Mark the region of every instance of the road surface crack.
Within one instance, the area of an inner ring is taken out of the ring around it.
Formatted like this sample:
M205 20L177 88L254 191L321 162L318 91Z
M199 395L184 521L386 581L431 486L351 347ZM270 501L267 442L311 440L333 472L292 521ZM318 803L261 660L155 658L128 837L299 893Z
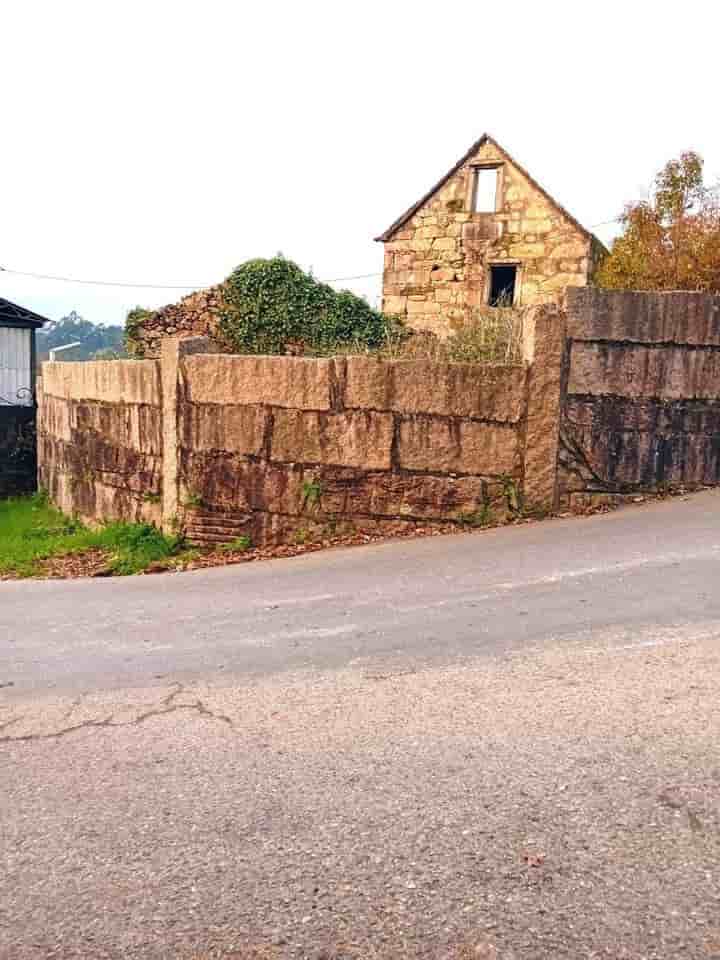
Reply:
M139 726L149 720L154 718L184 711L196 714L201 717L218 721L235 730L233 722L229 716L213 711L199 698L190 703L175 703L176 698L186 692L183 684L175 683L171 692L161 700L159 706L149 709L126 721L114 721L114 713L99 719L88 720L45 733L29 733L16 736L0 736L0 744L58 739L83 729L100 728L118 728ZM83 694L69 706L62 719L66 721L80 704L85 694ZM0 731L21 720L24 717L18 716L0 725Z

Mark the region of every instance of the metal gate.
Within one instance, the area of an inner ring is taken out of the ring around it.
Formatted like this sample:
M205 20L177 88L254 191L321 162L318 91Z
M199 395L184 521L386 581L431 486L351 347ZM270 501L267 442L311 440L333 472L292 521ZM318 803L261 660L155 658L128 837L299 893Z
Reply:
M36 409L32 395L27 387L10 397L0 395L0 497L4 497L32 492L36 489L37 456Z

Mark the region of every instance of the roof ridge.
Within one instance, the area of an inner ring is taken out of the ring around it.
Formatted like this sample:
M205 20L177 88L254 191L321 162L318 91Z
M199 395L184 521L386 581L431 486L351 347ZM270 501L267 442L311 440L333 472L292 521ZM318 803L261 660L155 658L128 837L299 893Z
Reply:
M414 204L409 208L382 233L374 239L384 243L421 208L485 143L492 143L504 156L528 181L536 189L566 218L589 239L597 239L594 234L586 228L532 177L524 167L496 140L486 132L477 140L473 144L453 167L426 193Z

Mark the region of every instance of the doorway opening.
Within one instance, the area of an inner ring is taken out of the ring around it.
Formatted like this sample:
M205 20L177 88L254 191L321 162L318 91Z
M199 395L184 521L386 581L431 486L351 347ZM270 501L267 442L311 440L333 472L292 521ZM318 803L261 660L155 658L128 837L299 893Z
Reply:
M494 307L511 307L514 303L515 299L517 272L517 266L504 264L490 266L490 278L488 304Z

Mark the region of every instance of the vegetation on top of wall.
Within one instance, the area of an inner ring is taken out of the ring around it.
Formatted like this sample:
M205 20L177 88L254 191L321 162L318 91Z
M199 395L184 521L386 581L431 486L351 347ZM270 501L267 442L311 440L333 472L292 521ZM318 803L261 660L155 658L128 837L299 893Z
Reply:
M144 324L147 320L153 316L154 311L139 306L137 306L128 312L125 323L124 336L125 348L129 356L140 360L144 354L144 349L141 342L137 336L138 331Z
M703 182L703 160L697 153L687 152L666 164L656 177L650 199L626 207L620 219L624 229L612 245L610 254L599 267L593 280L597 286L614 289L655 290L684 290L720 292L720 199L717 186L709 187Z
M485 307L474 310L470 319L456 328L448 338L441 338L430 332L412 332L401 328L389 329L381 345L370 347L354 340L344 343L330 343L309 353L322 356L364 354L388 360L426 360L443 363L466 363L488 365L514 365L522 363L523 349L523 312L512 307L500 308Z
M253 259L239 266L223 283L223 299L226 305L220 317L219 331L229 349L245 354L274 354L290 352L302 353L325 348L330 344L357 343L369 348L380 346L397 324L371 308L366 301L347 290L337 291L328 285L320 282L293 262L279 255L271 259Z

